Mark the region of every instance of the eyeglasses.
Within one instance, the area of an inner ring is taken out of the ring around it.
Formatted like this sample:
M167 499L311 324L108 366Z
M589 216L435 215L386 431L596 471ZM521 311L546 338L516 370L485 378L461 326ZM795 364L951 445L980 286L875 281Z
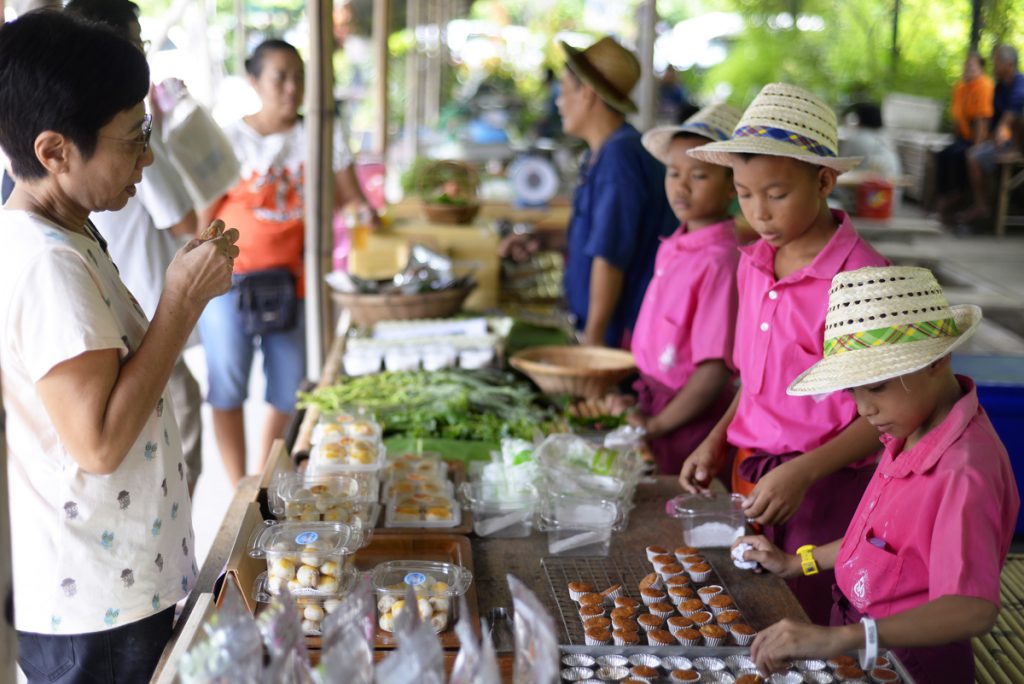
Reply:
M142 155L144 155L149 151L150 141L152 133L152 115L148 113L144 115L140 134L136 138L128 139L111 136L98 136L105 138L138 145L142 145Z

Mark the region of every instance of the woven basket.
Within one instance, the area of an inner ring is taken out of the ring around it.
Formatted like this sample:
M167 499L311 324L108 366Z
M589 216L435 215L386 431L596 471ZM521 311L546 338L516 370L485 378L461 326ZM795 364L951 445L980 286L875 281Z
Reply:
M513 355L509 360L510 365L526 375L546 394L591 398L602 397L618 383L633 374L636 368L633 356L627 351L595 346L546 346L526 349Z
M453 316L460 311L465 300L474 288L475 284L471 286L417 294L390 293L386 294L364 294L331 292L332 299L340 306L349 310L354 324L361 327L369 327L383 320L407 320L427 318L444 318Z
M472 222L480 210L480 203L475 203L455 205L447 204L431 203L424 201L422 207L429 221L438 224L464 224Z

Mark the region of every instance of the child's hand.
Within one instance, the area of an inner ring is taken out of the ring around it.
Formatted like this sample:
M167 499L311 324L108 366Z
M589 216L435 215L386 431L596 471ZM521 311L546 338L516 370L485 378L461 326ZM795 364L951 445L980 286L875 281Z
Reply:
M688 456L682 467L679 477L679 482L684 491L691 493L699 493L707 490L711 480L718 472L725 458L727 446L725 441L712 433Z
M758 671L764 675L786 669L793 658L823 658L855 648L863 644L863 640L857 641L856 634L863 633L858 623L852 630L845 627L823 627L788 619L784 619L757 634L751 648L751 657L755 661Z
M605 408L608 414L614 416L619 416L636 406L636 399L634 396L625 394L611 393L604 396L604 402Z
M779 465L761 478L750 495L743 503L743 508L747 517L763 525L776 525L785 523L794 515L801 503L811 482L798 458Z
M801 575L800 561L798 556L785 553L763 535L741 537L734 542L733 548L744 543L753 547L744 553L743 560L757 562L764 570L784 578L791 578Z

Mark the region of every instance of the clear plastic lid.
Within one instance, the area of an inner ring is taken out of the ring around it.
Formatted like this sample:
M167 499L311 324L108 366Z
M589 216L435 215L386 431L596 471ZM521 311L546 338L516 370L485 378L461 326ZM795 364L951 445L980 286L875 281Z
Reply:
M623 522L623 511L618 502L596 498L588 498L549 492L544 497L539 518L539 527L543 530L575 529L590 530L617 530Z
M536 505L539 497L536 488L528 484L514 485L496 482L474 481L461 483L459 490L459 496L461 501L467 508L484 509L496 511L507 510L515 510Z
M336 522L287 522L267 521L263 527L256 530L251 537L249 555L255 558L264 558L276 556L301 554L313 548L319 556L339 556L352 554L368 543L373 531L359 522L351 524Z
M359 499L360 488L359 483L355 478L342 474L323 474L281 473L275 479L268 494L272 513L279 515L284 514L284 505L291 503L309 504L325 510L341 501Z
M338 473L379 471L384 466L386 451L382 445L369 440L363 440L346 437L339 441L333 442L325 442L312 447L310 454L310 465L317 473L330 472Z
M371 572L371 580L376 591L383 593L404 594L410 586L419 594L454 597L464 595L472 583L472 573L462 566L451 563L431 561L390 561L378 564Z
M669 500L666 504L666 513L671 516L679 518L693 515L716 514L731 515L735 513L742 513L741 505L744 497L738 494L720 493L683 494Z

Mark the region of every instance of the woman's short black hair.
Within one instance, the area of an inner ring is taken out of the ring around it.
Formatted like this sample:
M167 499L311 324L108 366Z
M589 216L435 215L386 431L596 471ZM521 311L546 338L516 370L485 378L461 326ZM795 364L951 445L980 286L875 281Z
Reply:
M89 20L108 25L118 31L122 36L129 37L129 31L132 25L139 23L139 6L130 0L70 0L65 7L65 11Z
M250 57L246 59L244 64L247 74L254 78L258 79L262 71L265 56L268 52L279 51L283 51L293 53L301 62L301 57L295 47L286 41L278 39L268 39L259 44L255 49Z
M149 90L149 70L143 53L133 44L106 26L90 23L54 10L42 10L28 13L0 28L0 145L9 157L14 175L21 179L43 178L47 173L35 156L34 145L37 136L44 131L54 131L70 139L86 159L95 152L99 130L118 114L141 103Z

